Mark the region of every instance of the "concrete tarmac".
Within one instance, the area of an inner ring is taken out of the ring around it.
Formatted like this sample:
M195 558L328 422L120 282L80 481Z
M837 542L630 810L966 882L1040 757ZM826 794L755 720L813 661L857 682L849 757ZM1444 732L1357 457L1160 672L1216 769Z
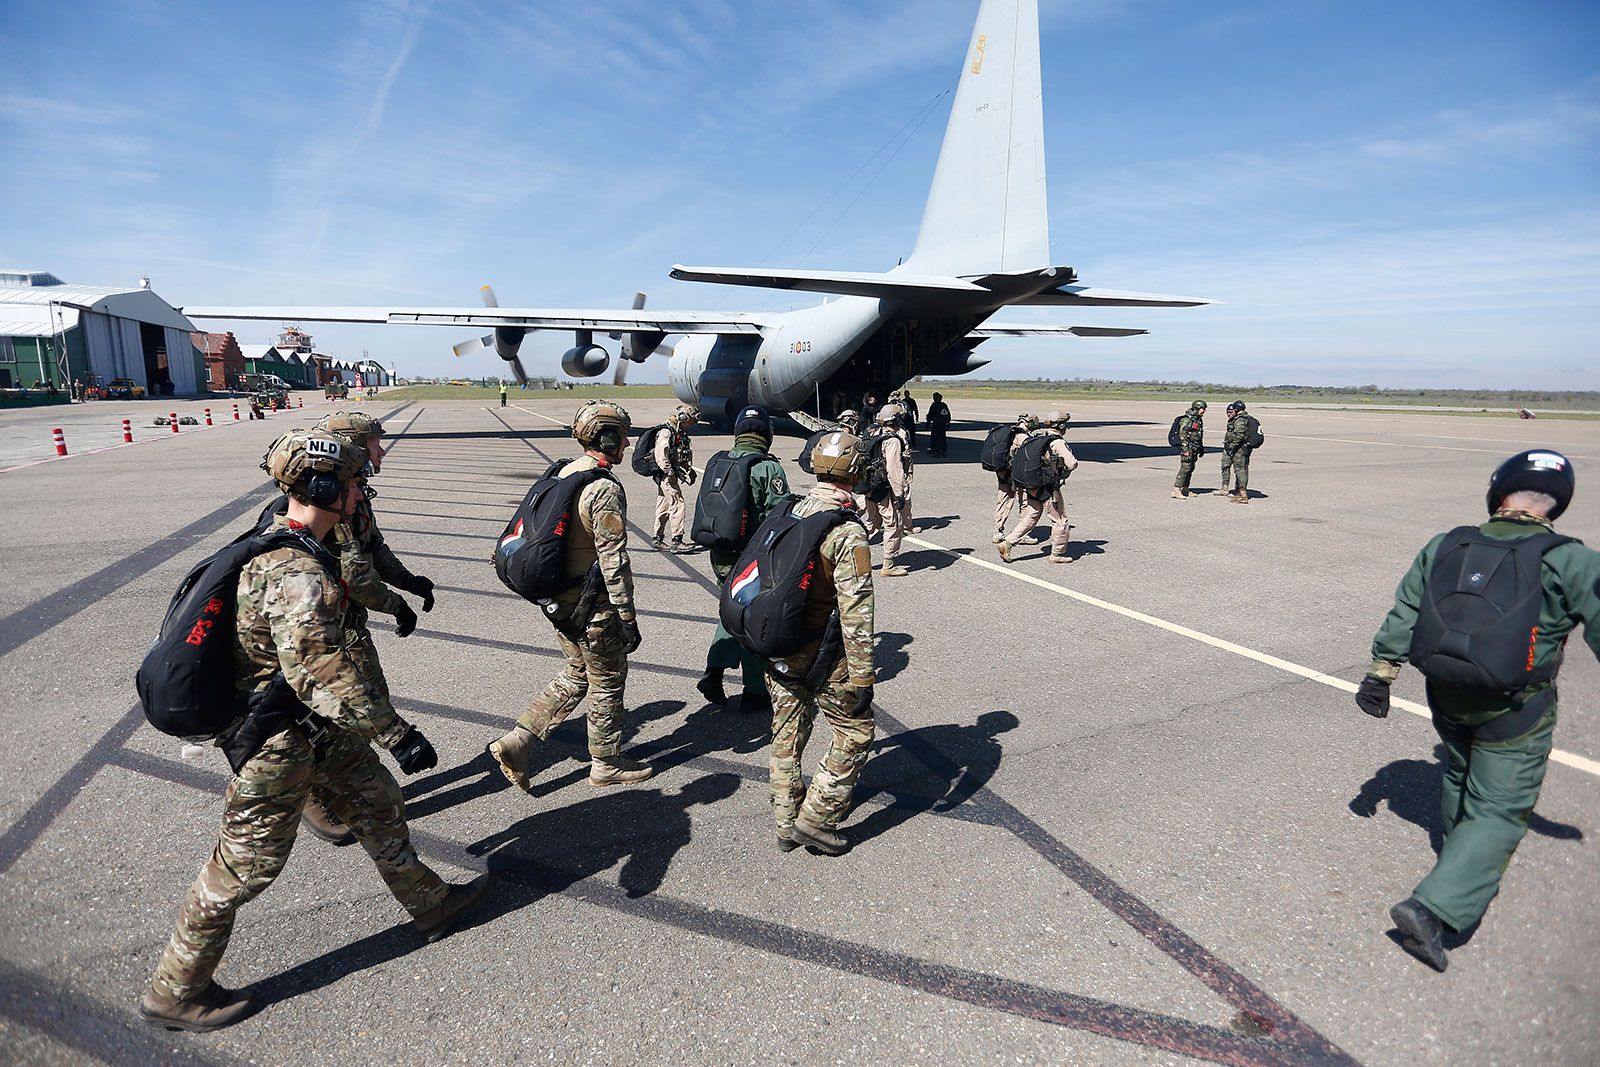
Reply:
M841 859L775 849L766 792L767 721L705 707L693 687L714 624L706 557L650 550L654 487L625 470L643 640L628 677L628 749L659 769L642 787L588 787L582 721L569 720L540 752L533 796L509 788L482 752L559 668L551 628L497 582L487 557L515 502L552 460L573 454L570 397L492 405L376 400L392 436L375 503L390 545L438 587L438 605L404 641L380 620L377 639L396 702L438 747L440 767L402 782L420 852L452 881L490 869L498 884L470 925L434 946L414 935L365 855L303 835L279 882L243 909L218 980L250 989L266 1006L245 1024L206 1037L169 1033L140 1023L134 1010L188 885L212 848L228 767L216 751L192 758L143 723L130 679L183 572L241 530L272 492L257 464L269 440L333 407L309 398L303 411L0 473L0 532L9 548L0 617L0 1061L26 1063L704 1062L1385 1063L1590 1063L1600 1034L1600 937L1585 890L1599 881L1600 666L1575 637L1563 673L1558 748L1530 829L1485 920L1436 975L1393 944L1387 914L1432 864L1440 772L1431 725L1415 713L1368 719L1349 697L1399 577L1429 535L1482 516L1486 476L1502 456L1533 444L1561 448L1578 461L1580 492L1561 529L1600 544L1600 495L1587 478L1600 452L1592 422L1266 410L1249 506L1168 496L1177 462L1164 437L1181 404L1077 403L1069 442L1083 463L1066 486L1074 565L1048 566L1041 543L1004 568L990 543L993 478L975 463L981 434L1019 405L959 403L948 460L917 456L908 578L879 580L878 739L845 830L857 847ZM673 402L625 399L640 426L662 419ZM37 458L14 449L2 414L0 468ZM693 435L698 463L729 440L702 428ZM775 447L799 486L797 436ZM1407 670L1396 694L1420 705L1421 678ZM1216 487L1216 453L1203 459L1194 486ZM827 741L819 724L807 768Z

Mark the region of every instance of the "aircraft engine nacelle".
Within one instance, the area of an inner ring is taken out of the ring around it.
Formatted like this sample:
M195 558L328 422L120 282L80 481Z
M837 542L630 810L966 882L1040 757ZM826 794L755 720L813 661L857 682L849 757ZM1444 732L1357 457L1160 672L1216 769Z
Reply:
M569 376L586 378L595 377L605 372L610 362L609 354L603 347L593 344L580 344L568 349L561 357L561 369Z
M991 360L977 355L971 346L959 346L941 354L938 358L920 370L920 374L940 376L958 376L971 373L989 364Z

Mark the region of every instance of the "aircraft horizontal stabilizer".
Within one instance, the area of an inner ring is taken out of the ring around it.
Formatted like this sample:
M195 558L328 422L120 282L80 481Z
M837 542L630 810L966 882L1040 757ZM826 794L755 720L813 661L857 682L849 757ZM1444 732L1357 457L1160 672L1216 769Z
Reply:
M973 282L951 276L925 275L898 272L886 273L759 268L692 267L675 264L669 273L674 279L722 284L845 295L903 299L956 294L970 294L977 297L988 297L991 291Z
M522 327L535 330L637 331L676 334L755 335L761 333L764 317L745 313L657 310L535 309L488 307L420 308L398 307L205 307L192 307L182 312L190 318L267 321L436 325L458 327Z
M1076 285L1066 285L1009 301L1015 305L1150 307L1183 307L1209 305L1217 302L1203 298L1123 291Z
M992 323L986 323L970 332L967 337L983 339L999 337L1048 336L1073 335L1080 337L1122 337L1140 335L1148 333L1147 329L1085 326L1064 326L1016 323Z

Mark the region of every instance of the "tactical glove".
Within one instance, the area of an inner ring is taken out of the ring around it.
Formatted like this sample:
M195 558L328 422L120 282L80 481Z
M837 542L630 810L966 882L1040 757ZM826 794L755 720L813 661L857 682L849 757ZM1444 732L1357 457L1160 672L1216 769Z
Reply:
M409 605L401 601L395 614L396 622L396 636L403 638L407 637L415 630L418 620L416 613Z
M1363 712L1376 718L1386 718L1390 710L1391 684L1369 676L1363 679L1355 695L1356 704Z
M642 642L642 638L636 618L629 617L621 620L621 624L625 637L625 652L630 655L639 648Z
M694 468L690 467L683 476L685 483L689 485L693 485L697 479L698 475Z
M870 684L857 690L857 699L851 710L851 717L859 717L870 710L874 698L875 686Z
M396 745L390 751L397 764L403 772L409 775L433 768L438 764L437 755L432 745L415 726L411 726Z
M412 575L400 586L403 590L421 599L423 612L431 612L434 605L434 585L431 580L419 575Z

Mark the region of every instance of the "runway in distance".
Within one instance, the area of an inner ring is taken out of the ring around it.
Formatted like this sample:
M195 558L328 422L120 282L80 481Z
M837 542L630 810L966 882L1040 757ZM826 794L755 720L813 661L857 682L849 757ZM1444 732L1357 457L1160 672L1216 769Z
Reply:
M828 294L835 297L815 306L782 312L646 311L642 293L627 310L500 308L485 285L485 307L191 307L183 310L192 319L404 324L492 328L494 333L456 346L457 355L491 346L521 381L527 377L517 353L528 331L572 330L575 343L561 357L562 371L574 377L597 377L610 366L610 353L593 339L601 332L621 341L616 379L620 383L628 361L642 362L658 351L669 351L669 381L680 400L699 404L706 418L719 424L750 402L815 429L869 392L881 397L918 375L954 376L972 372L990 362L974 351L987 339L1004 336L1116 337L1145 333L1144 329L990 322L991 315L1008 306L1184 307L1210 303L1200 298L1118 291L1082 285L1071 267L1050 264L1037 0L982 0L912 254L888 272L672 266L673 279ZM664 346L668 335L684 335L674 346Z

